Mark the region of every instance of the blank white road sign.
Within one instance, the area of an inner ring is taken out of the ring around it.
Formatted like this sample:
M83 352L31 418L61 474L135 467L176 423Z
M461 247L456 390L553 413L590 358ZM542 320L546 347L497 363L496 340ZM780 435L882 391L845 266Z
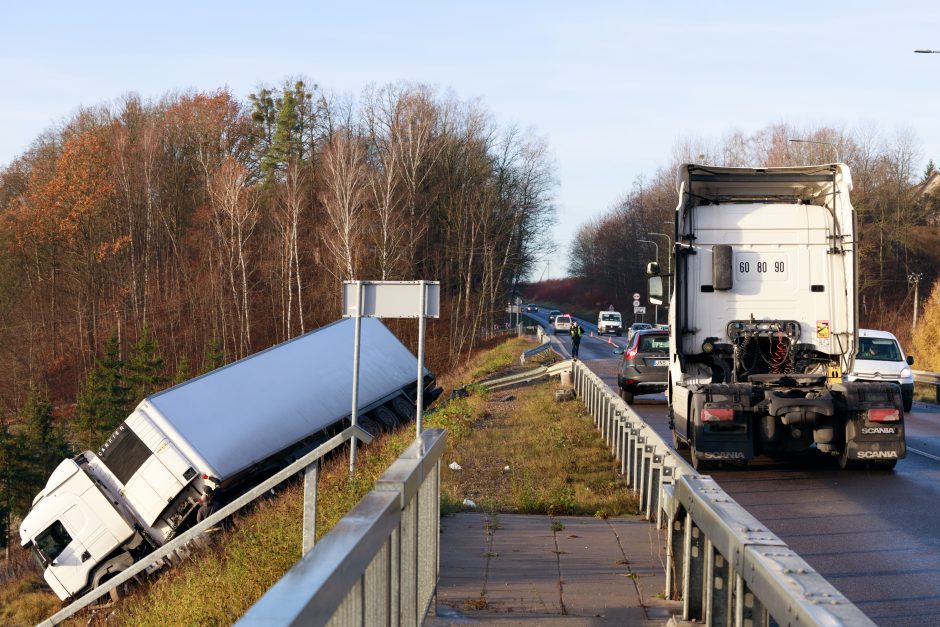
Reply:
M420 304L422 281L346 281L343 285L343 317L357 316L357 285L361 284L363 291L361 316L366 317L393 318L417 318L421 316ZM425 297L424 318L440 318L440 281L424 281Z

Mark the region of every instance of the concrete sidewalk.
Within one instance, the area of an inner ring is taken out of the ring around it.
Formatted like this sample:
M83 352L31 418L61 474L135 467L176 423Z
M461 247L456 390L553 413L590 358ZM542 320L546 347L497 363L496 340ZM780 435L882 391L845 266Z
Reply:
M639 517L603 520L583 517L555 517L532 515L464 513L442 519L440 570L436 614L424 622L431 626L478 624L525 625L664 625L674 613L681 611L681 603L661 600L664 589L665 536Z

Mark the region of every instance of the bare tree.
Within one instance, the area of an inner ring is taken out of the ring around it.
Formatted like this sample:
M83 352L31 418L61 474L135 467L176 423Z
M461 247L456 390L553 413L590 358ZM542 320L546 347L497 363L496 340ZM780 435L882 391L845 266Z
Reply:
M327 268L339 280L352 280L356 275L356 251L361 239L363 228L361 217L364 208L368 182L363 143L348 130L337 132L326 148L322 163L324 190L320 197L325 210L328 228L324 236L325 246L336 264Z

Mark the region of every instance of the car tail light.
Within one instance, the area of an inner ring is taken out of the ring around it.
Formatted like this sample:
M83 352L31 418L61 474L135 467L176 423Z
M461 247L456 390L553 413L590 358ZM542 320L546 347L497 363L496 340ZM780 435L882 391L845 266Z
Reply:
M712 408L708 409L703 409L701 413L701 418L702 422L713 422L732 421L734 418L734 410L731 408Z
M637 350L636 348L632 348L630 349L624 353L624 357L626 360L630 360L635 358L637 354Z
M898 409L894 408L885 408L881 409L872 409L868 410L868 420L872 422L896 422L900 420L900 413Z

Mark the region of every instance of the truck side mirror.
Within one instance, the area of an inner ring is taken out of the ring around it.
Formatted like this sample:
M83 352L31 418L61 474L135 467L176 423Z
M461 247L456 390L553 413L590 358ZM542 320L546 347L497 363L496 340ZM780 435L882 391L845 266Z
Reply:
M907 356L906 361L908 365L914 365L914 357L912 356Z
M663 303L663 298L664 294L662 277L658 276L650 276L648 279L648 299L651 304L659 305Z
M646 271L648 276L657 276L661 274L660 266L659 266L658 262L649 262L647 265L647 269Z
M713 256L712 259L713 266L712 270L713 286L714 290L731 290L733 283L733 262L732 247L729 245L714 245L712 249Z

